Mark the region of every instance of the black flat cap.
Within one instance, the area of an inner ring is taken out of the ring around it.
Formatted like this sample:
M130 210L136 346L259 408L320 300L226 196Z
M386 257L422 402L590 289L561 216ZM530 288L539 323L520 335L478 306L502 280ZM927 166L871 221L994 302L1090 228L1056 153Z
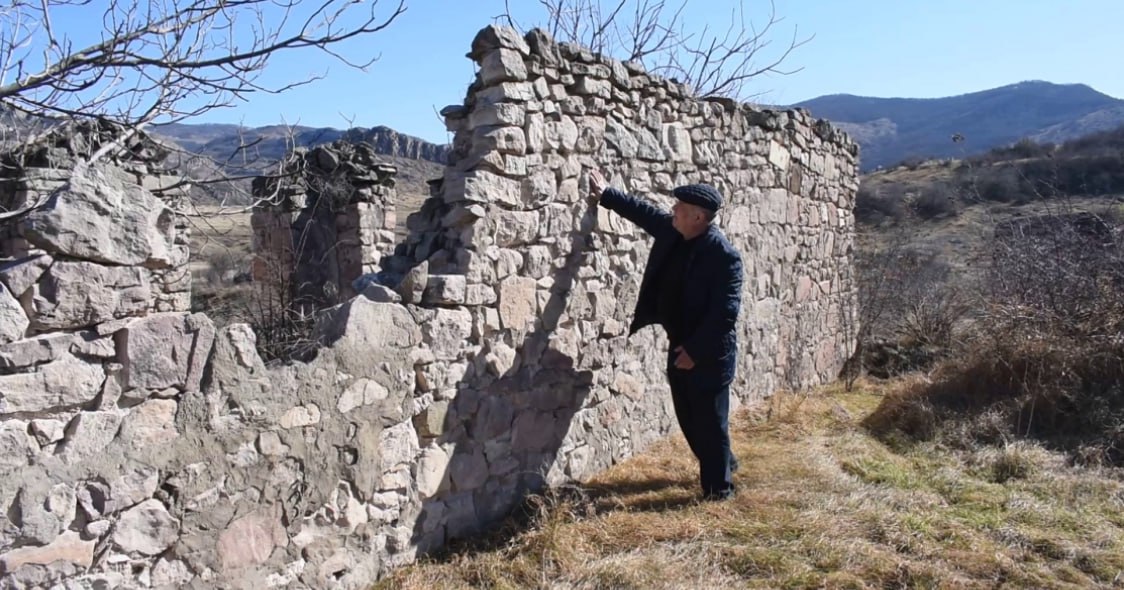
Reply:
M673 190L673 194L678 200L704 208L712 212L716 212L722 205L722 197L718 190L711 186L706 184L691 184L678 187Z

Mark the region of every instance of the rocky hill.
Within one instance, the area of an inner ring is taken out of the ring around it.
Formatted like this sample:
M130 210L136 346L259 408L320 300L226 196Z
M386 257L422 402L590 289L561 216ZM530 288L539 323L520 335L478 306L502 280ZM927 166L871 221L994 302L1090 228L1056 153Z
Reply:
M371 128L358 127L347 130L278 125L249 128L226 124L170 124L154 128L154 133L168 138L189 151L210 157L217 162L255 158L274 162L294 147L303 146L308 147L343 139L370 143L378 154L411 159L425 160L444 165L449 149L448 145L437 145L416 137L400 133L388 127L378 126ZM240 151L240 146L248 146Z
M1093 132L1110 130L1124 123L1124 101L1101 93L1085 85L1060 85L1036 80L963 95L932 99L878 98L840 94L818 97L792 106L808 109L814 116L828 119L849 133L862 146L862 170L868 171L909 159L957 157L979 153L1026 138L1038 141L1060 142ZM963 141L952 141L955 135Z
M183 153L171 153L169 165L198 180L219 178L224 173L237 177L250 177L264 173L295 147L310 147L344 139L370 144L383 161L398 168L398 193L412 204L428 194L427 181L440 176L450 146L434 144L383 126L345 130L281 125L248 128L227 124L171 124L155 127L152 132L166 141L181 146ZM222 201L229 203L248 202L249 184L247 180L225 183L207 184L206 188L193 191L193 198L198 202Z

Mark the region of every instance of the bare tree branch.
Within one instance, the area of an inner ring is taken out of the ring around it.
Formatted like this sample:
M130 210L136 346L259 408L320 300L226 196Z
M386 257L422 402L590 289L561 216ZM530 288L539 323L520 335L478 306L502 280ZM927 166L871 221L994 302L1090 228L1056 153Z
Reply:
M760 94L746 91L750 81L767 74L788 75L800 70L782 67L796 49L811 41L812 36L802 37L795 26L786 46L772 47L772 40L783 20L777 15L774 3L770 0L765 24L756 27L747 17L744 2L733 9L727 28L721 33L713 32L709 24L697 33L690 31L683 18L687 1L669 7L667 0L611 0L603 5L602 0L538 0L546 16L542 26L558 41L578 43L598 52L628 61L638 61L650 72L673 78L687 85L701 97L720 96L744 100ZM505 3L506 13L496 18L514 24L509 8Z
M315 80L318 76L270 85L258 82L272 56L292 50L316 49L350 67L363 69L374 63L378 56L353 59L341 51L347 41L384 30L405 11L405 0L394 0L383 10L379 1L321 0L312 3L295 0L176 0L155 3L141 0L109 0L107 5L80 0L11 0L0 20L0 107L42 117L101 118L128 126L175 121L243 100L251 93L278 93ZM60 23L88 22L100 14L103 30L99 40L83 43L90 36L82 31L65 31Z

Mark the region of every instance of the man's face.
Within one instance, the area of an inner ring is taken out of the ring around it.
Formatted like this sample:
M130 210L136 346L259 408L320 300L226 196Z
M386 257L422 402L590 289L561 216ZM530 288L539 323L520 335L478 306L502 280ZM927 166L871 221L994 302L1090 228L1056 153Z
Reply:
M689 237L699 234L708 224L707 211L701 207L681 201L677 200L672 208L673 226L680 234Z

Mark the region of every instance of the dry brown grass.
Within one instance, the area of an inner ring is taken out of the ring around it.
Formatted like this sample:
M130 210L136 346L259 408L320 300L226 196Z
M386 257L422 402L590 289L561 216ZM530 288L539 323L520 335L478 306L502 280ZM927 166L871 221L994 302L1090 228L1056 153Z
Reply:
M690 588L713 587L784 588L1057 588L1124 587L1124 476L1118 471L1071 467L1057 454L1028 443L958 452L922 444L898 452L865 433L859 423L901 384L860 383L858 391L848 394L833 386L811 395L777 395L763 408L738 414L731 429L740 464L738 497L726 503L701 503L696 500L693 459L678 435L576 488L532 499L529 519L513 520L487 538L463 545L394 573L376 588Z

